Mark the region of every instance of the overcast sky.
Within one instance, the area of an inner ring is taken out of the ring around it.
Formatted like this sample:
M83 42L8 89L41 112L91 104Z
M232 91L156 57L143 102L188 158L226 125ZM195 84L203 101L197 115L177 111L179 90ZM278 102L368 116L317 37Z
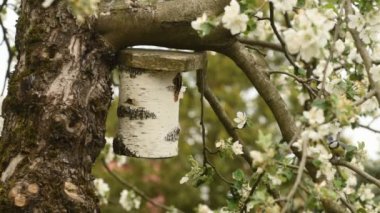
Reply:
M365 141L366 148L371 158L379 158L380 148L380 135L372 132L368 130L362 128L358 128L354 131L348 128L344 131L343 136L350 138L355 142ZM5 74L6 70L8 54L6 50L5 44L0 45L0 91L3 87ZM15 27L17 15L9 10L4 23L7 28L9 33L13 39L15 34ZM380 130L380 119L379 119L371 125L374 128ZM361 123L365 125L373 119L370 118L361 118ZM2 34L0 34L0 39L2 39Z

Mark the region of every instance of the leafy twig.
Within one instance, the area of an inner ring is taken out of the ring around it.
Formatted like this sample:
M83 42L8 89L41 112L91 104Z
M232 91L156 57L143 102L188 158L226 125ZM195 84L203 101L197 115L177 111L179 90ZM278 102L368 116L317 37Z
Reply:
M274 6L272 2L269 2L270 20L270 24L272 28L274 33L279 41L284 51L285 56L292 66L293 66L296 72L299 68L295 63L291 57L289 52L287 49L286 43L285 43L280 34L275 24L274 17Z
M296 180L292 188L287 197L287 201L285 206L282 210L282 211L280 212L285 213L289 207L289 204L291 200L294 196L296 192L298 187L300 184L303 173L304 168L305 168L307 156L307 142L305 141L303 141L302 146L302 155L300 164L298 170Z
M251 189L247 198L244 202L244 203L243 207L242 207L240 212L242 213L247 211L247 205L250 199L250 198L256 189L265 173L266 172L262 172L258 177L251 188Z

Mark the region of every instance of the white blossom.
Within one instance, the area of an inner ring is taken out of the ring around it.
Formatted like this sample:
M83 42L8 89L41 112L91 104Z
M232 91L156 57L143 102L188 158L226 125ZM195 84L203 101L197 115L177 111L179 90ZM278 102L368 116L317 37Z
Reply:
M358 192L358 193L360 196L360 200L363 201L367 201L373 199L375 195L374 194L372 191L373 190L369 187L372 185L366 184L362 184L359 189Z
M316 174L317 178L321 177L321 175L324 175L327 181L331 182L332 181L333 181L335 176L336 170L331 163L327 160L326 161L322 161L322 164Z
M264 157L262 153L259 151L254 150L250 151L250 156L253 160L253 165L258 165L264 162Z
M380 43L378 43L374 45L372 49L372 54L371 56L373 60L380 60Z
M202 13L204 14L200 17L199 17L195 20L191 22L191 25L193 29L197 30L201 30L203 24L207 22L207 18L208 18L206 13Z
M0 117L0 137L2 135L2 131L4 123L4 118L2 117Z
M291 11L296 5L297 4L297 0L270 0L273 4L275 9L283 12Z
M377 108L378 110L378 103L375 97L374 97L370 99L369 99L362 104L360 106L361 112L364 113L372 112L376 110Z
M282 182L281 179L276 176L268 175L268 177L272 184L276 186L281 185Z
M199 204L197 209L197 213L212 213L215 212L211 210L208 206L203 204Z
M119 204L127 211L131 211L133 209L137 209L140 207L141 203L141 197L138 197L133 191L123 190L120 194Z
M371 69L370 70L371 75L373 80L376 82L380 81L380 65L372 65Z
M55 1L53 0L44 0L43 4L42 2L42 7L47 8L51 6L51 4Z
M243 146L238 142L240 141L237 141L233 143L232 147L232 151L233 151L235 155L239 155L243 154L243 149L242 151Z
M224 149L226 146L226 142L222 139L220 140L218 142L217 141L215 145L216 147L217 148Z
M298 14L296 14L293 23L293 28L289 28L284 31L284 39L287 45L289 52L293 54L300 53L301 58L308 62L313 58L321 58L324 54L323 49L327 44L331 36L330 31L334 26L335 22L329 19L326 15L322 13L317 9L312 9L300 10Z
M181 178L179 182L181 184L183 184L189 181L189 177L187 176L185 176Z
M305 111L304 110L303 115L307 120L310 125L315 125L322 124L325 120L324 114L323 110L316 107L313 107L309 110L311 111Z
M184 94L186 91L187 87L185 86L181 86L181 88L179 92L178 99L183 99L184 95Z
M345 45L343 41L340 39L338 39L335 43L335 49L338 55L342 54L343 53L345 49Z
M346 181L346 185L344 189L343 187L343 192L347 194L351 194L355 192L355 191L354 187L357 185L357 178L351 173L349 177Z
M102 179L100 178L98 178L93 181L93 182L95 186L96 194L99 196L101 204L107 204L108 202L108 200L110 189L109 185Z
M236 116L238 117L234 118L234 122L237 123L237 127L240 129L242 129L245 125L247 121L247 117L246 113L242 112L237 112Z
M200 198L204 201L209 201L210 195L210 187L206 185L202 185L200 188Z
M235 35L245 31L247 28L247 23L249 19L247 15L243 14L240 13L240 7L239 3L235 0L232 0L229 5L224 8L225 13L224 14L222 18L222 22L224 27L227 29L229 29L232 35Z
M363 16L358 12L357 13L348 15L349 20L348 25L350 28L355 29L359 32L364 28L365 24L365 20Z

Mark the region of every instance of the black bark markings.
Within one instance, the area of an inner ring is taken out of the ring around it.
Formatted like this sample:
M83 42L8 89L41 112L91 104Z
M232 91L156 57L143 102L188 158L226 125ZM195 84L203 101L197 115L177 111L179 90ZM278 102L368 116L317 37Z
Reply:
M177 102L179 98L179 95L181 91L182 85L182 78L181 73L178 73L173 79L172 81L173 85L167 87L167 88L169 91L173 91L174 93L174 101Z
M129 67L123 67L123 70L128 73L129 73L130 77L131 78L135 78L139 75L141 75L145 72L144 69L135 68Z
M156 113L151 112L147 110L143 107L138 107L136 108L128 106L119 106L117 109L117 114L119 118L123 118L127 117L131 120L140 120L151 119L155 119L157 118L155 114Z
M124 145L122 137L119 135L118 135L114 138L113 143L113 150L115 154L129 156L134 157L138 157L135 152L133 152L130 150Z
M164 137L165 141L174 142L178 141L179 137L180 129L179 127L176 127L168 133L165 137L165 139Z

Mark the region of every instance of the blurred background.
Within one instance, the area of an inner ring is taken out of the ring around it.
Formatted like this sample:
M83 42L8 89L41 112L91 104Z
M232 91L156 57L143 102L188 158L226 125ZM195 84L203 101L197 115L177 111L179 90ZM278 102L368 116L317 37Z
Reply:
M211 184L204 184L197 188L187 184L179 184L180 179L190 170L188 158L192 154L200 163L202 159L202 143L200 121L200 94L196 86L196 72L185 72L183 76L183 85L188 87L180 104L180 113L179 117L181 129L179 144L179 156L173 158L160 160L138 159L128 157L123 165L114 161L107 163L113 172L130 184L135 186L144 192L157 203L164 204L168 206L172 205L186 212L193 212L199 203L208 204L212 210L225 205L229 190L228 186L216 176ZM245 143L244 146L249 150L253 148L254 141L257 139L258 131L273 133L273 140L280 141L281 139L279 130L270 111L245 76L233 62L226 57L209 51L208 56L208 68L206 76L206 81L230 118L233 119L238 111L246 112L249 120L249 126L237 131ZM109 184L111 189L109 203L101 206L103 212L125 212L119 204L120 192L126 187L112 177L106 170L101 161L107 154L107 146L104 153L98 159L94 167L93 173L98 178L102 178ZM299 97L299 86L292 81L285 81L285 76L276 76L271 80L275 82L289 106L294 115L298 114L302 115L304 100ZM215 150L215 143L221 139L225 139L229 137L205 99L205 114L204 118L206 130L206 143L210 149ZM241 158L232 159L228 157L223 158L217 154L210 155L210 159L217 169L226 179L231 180L231 173L240 168L247 173L252 174L245 161ZM107 137L113 138L117 131L117 120L116 111L118 102L116 86L113 100L107 119ZM135 210L130 212L166 212L161 209L143 201L140 210ZM373 173L380 174L379 169L375 167L371 159L368 164L368 169ZM352 134L352 130L345 130L345 136L371 134L368 132ZM377 159L378 153L374 151L370 155L372 159ZM372 151L377 149L378 144L371 143ZM281 58L277 59L272 55L270 60L278 60L281 65ZM372 135L373 142L377 141L376 136Z

